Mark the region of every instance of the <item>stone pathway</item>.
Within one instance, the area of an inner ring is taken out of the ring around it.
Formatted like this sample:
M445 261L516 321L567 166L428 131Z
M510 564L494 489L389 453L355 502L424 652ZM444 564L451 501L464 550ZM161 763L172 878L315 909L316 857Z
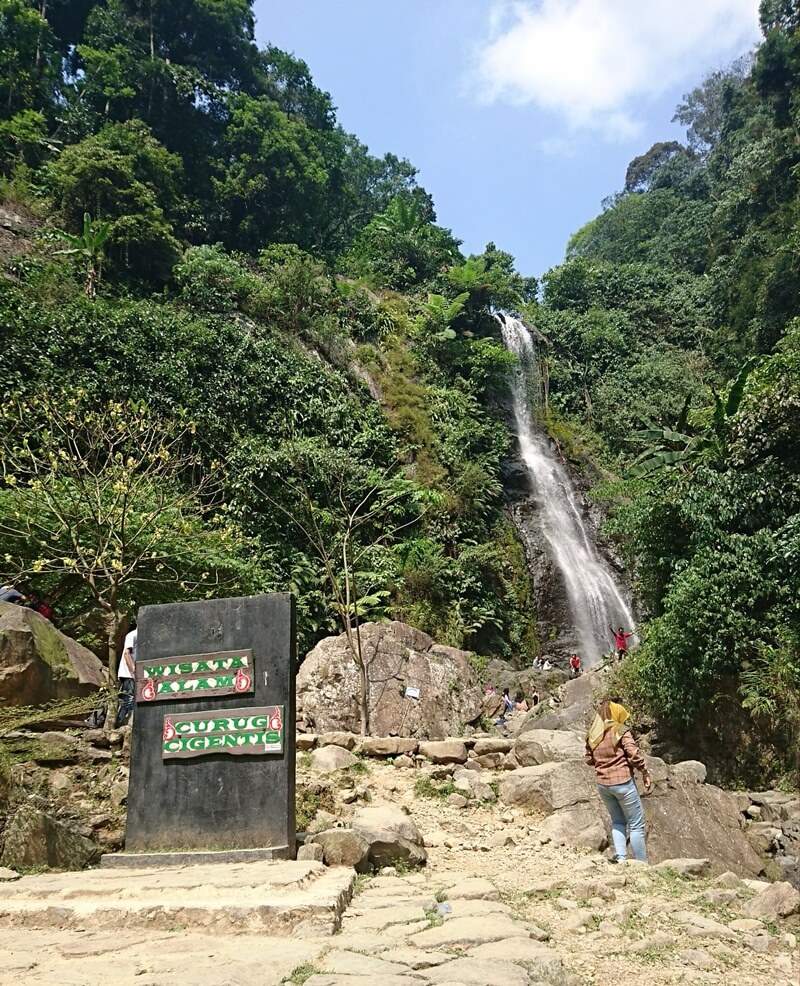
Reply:
M325 867L320 863L287 861L171 866L160 868L119 868L28 876L16 881L0 883L0 927L59 928L82 932L117 929L163 931L186 928L224 934L259 933L283 936L312 937L331 935L339 928L342 914L351 899L355 876L351 868Z
M79 986L104 980L118 986L168 986L181 979L199 986L459 986L602 986L610 977L636 986L687 983L702 986L796 986L799 971L796 939L788 927L744 916L757 889L731 875L713 879L681 877L674 871L629 864L615 868L594 855L542 847L539 869L548 875L525 881L517 868L509 881L490 879L475 871L495 869L489 855L434 848L428 868L411 874L388 871L367 879L342 868L321 874L315 863L254 863L231 866L187 866L168 871L110 870L28 877L0 887L0 985ZM330 911L320 924L320 897L327 899L334 878L346 897L354 880L356 895L342 917L339 932ZM463 872L468 859L486 862ZM550 872L558 859L560 874Z

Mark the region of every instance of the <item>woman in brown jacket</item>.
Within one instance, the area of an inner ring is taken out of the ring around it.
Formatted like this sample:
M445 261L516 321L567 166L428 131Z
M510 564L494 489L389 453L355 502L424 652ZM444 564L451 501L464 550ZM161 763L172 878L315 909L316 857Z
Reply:
M635 859L646 863L645 832L645 819L640 797L634 779L634 768L641 772L646 793L652 789L652 783L643 759L626 724L629 717L628 711L618 703L606 701L600 707L591 725L586 742L585 762L595 768L598 791L610 814L615 863L627 860L626 828L630 833L630 843Z

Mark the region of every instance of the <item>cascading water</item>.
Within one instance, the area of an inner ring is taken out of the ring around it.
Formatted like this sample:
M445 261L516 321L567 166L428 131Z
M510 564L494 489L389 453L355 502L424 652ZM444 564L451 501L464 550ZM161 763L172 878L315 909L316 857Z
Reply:
M519 357L520 365L511 382L513 410L522 461L527 471L536 505L532 520L538 527L549 555L563 581L574 631L566 634L583 658L585 667L591 667L612 646L608 626L632 628L632 614L606 562L598 553L583 516L581 503L566 469L551 445L549 438L534 426L529 403L529 387L536 369L534 347L530 332L520 320L500 314L503 339L507 349Z

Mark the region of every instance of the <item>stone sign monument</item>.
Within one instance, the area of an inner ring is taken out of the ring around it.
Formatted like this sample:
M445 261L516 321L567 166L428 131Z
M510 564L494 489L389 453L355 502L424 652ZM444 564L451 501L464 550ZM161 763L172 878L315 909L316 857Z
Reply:
M136 672L136 703L133 728L125 853L239 850L255 850L261 857L294 858L295 842L295 614L292 594L270 595L143 607L139 612Z

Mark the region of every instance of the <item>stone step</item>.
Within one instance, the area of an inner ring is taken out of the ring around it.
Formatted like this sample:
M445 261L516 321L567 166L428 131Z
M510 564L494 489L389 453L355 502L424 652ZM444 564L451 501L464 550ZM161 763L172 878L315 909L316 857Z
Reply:
M12 883L0 883L0 926L33 928L112 929L120 927L166 931L182 929L227 934L251 933L299 937L331 935L340 928L342 914L352 897L355 873L347 867L326 867L314 861L248 862L232 865L191 865L129 869L110 869L29 876Z

